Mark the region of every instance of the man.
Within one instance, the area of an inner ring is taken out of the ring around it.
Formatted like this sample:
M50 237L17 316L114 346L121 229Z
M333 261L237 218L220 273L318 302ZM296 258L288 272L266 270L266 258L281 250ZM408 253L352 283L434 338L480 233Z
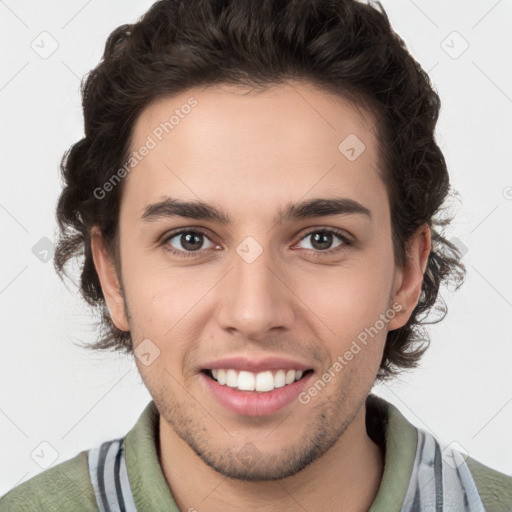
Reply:
M415 366L425 349L420 336L421 317L435 305L440 284L451 276L462 282L464 270L455 247L436 230L438 212L450 190L445 160L433 137L440 105L427 77L391 28L384 12L356 0L266 2L195 0L182 1L158 1L137 24L120 26L108 39L103 60L90 74L84 88L85 137L73 146L61 165L65 182L57 213L62 235L55 260L58 271L83 249L82 294L101 309L107 331L93 348L132 351L142 378L153 399L126 437L106 442L44 472L10 491L0 502L1 510L120 510L231 511L246 510L373 511L512 511L512 479L449 447L407 421L393 405L370 393L374 384Z

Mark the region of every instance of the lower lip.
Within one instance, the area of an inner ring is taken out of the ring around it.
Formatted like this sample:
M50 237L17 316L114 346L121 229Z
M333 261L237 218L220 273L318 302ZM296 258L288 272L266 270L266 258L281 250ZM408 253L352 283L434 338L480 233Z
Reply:
M225 385L221 385L201 371L200 375L205 384L210 391L223 406L235 413L250 416L267 416L276 413L294 401L306 386L313 374L312 371L299 380L293 383L273 390L268 392L242 391Z

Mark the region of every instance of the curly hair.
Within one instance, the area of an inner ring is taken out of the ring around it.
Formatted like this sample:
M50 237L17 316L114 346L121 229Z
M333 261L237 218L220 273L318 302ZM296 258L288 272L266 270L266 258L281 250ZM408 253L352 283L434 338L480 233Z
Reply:
M399 266L405 265L408 243L417 228L426 222L432 230L432 241L420 299L405 326L388 332L377 380L384 380L397 375L403 369L415 367L430 343L424 324L433 308L441 313L436 322L445 317L448 308L438 293L442 282L453 282L459 289L466 272L457 247L442 235L452 218L438 218L451 189L445 159L435 140L434 133L440 109L440 100L427 74L408 52L405 43L392 29L382 4L345 0L159 0L136 23L120 25L108 37L101 62L84 77L81 87L85 136L65 151L60 166L64 186L57 205L57 219L60 232L53 263L62 280L67 261L82 255L80 292L90 306L101 309L100 336L96 342L85 346L95 350L108 349L133 352L131 334L117 329L109 315L91 253L91 228L99 226L109 254L119 269L118 222L124 179L104 197L98 198L94 191L108 181L128 158L134 123L144 108L163 96L171 96L196 86L232 84L264 89L291 80L303 80L368 110L377 125L379 158L390 203L394 259Z

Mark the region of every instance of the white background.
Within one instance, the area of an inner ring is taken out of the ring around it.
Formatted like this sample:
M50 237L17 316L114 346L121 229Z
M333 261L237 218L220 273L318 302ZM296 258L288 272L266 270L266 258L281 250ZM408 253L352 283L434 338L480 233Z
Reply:
M99 62L107 36L118 25L135 21L153 2L131 0L46 2L5 0L0 2L0 127L1 155L0 222L2 236L0 274L1 349L0 374L0 495L43 470L41 466L52 462L53 449L58 453L55 465L104 440L124 435L133 425L150 398L137 373L134 363L124 355L91 353L73 346L73 340L94 341L96 319L71 283L66 287L57 277L51 262L42 263L31 250L44 236L52 240L56 234L55 207L60 188L57 168L63 152L83 135L79 90L80 78ZM512 476L512 273L512 166L511 162L512 110L512 0L387 0L382 2L394 27L432 79L443 103L436 136L447 160L453 186L460 193L460 201L453 204L458 218L448 236L458 238L469 249L463 260L469 270L466 282L458 292L441 291L450 309L445 321L430 328L432 343L419 368L392 384L376 387L375 392L395 404L412 423L436 435L443 442L457 441L473 458ZM30 46L46 37L45 48L52 48L47 31L59 44L54 54L43 60ZM457 58L453 58L462 47L462 37L470 46Z

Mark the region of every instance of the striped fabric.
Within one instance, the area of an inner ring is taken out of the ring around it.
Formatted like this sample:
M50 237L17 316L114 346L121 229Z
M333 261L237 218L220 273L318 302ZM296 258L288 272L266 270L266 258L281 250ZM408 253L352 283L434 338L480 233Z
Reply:
M429 433L416 427L418 437L414 465L403 505L400 512L486 512L469 469L461 452L448 446L441 446L437 440Z
M411 476L403 505L400 512L485 512L474 481L462 453L448 446L442 448L438 441L429 433L417 428L418 438L414 463ZM124 446L125 437L105 442L98 447L89 450L88 455L90 476L95 492L98 507L101 512L136 512L135 506L127 474Z
M132 495L128 478L126 464L124 446L124 438L103 442L99 447L88 450L88 454L89 472L94 489L98 506L101 512L136 512L136 508Z

